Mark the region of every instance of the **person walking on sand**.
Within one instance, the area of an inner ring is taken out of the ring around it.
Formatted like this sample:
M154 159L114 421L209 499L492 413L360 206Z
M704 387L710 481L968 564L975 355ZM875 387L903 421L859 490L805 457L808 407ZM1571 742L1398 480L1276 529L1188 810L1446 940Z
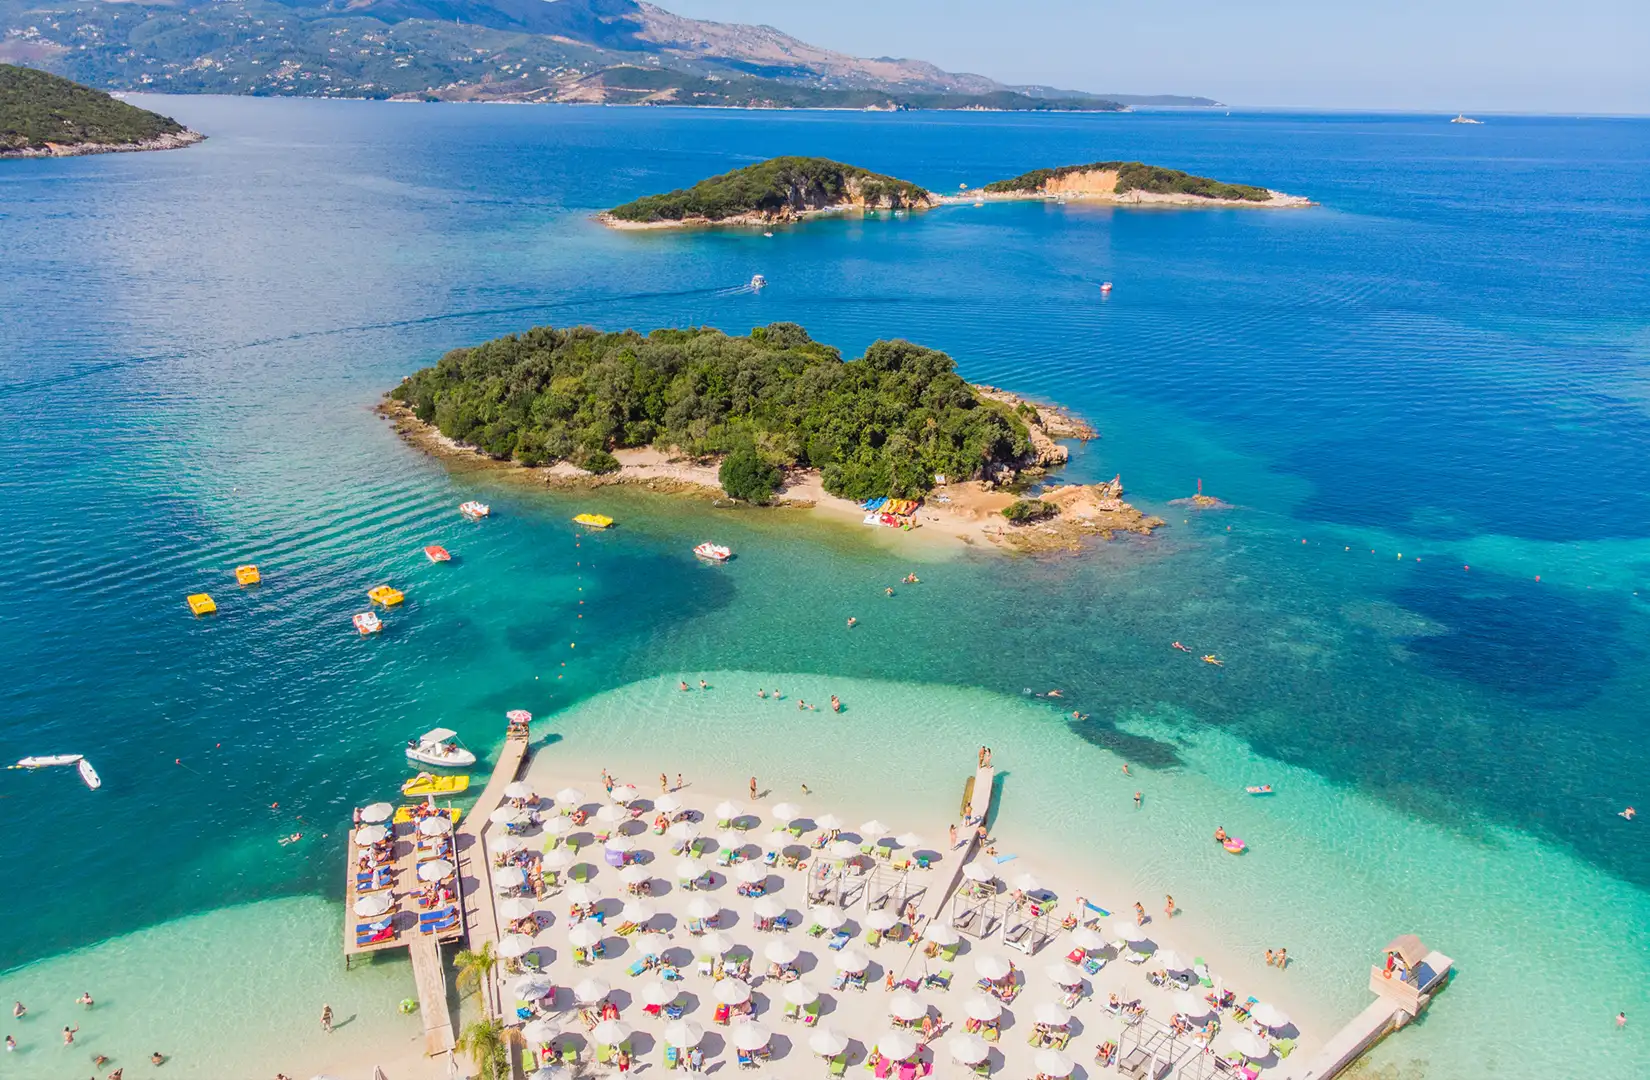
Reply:
M1143 926L1147 920L1147 916L1144 907L1140 902L1136 902L1134 906L1136 910L1137 918L1137 925Z
M801 792L804 796L811 795L811 790L807 784L804 783L800 785L801 787Z
M676 780L675 790L681 790L684 786L682 773L677 773Z
M661 793L665 793L669 791L667 774L662 772L660 776L661 789Z
M324 1004L320 1017L320 1021L323 1032L330 1034L333 1029L333 1011L330 1004Z
M758 798L758 786L756 778L753 775L750 779L749 786L750 796L753 801Z
M1175 915L1176 907L1172 893L1166 896L1166 903L1165 910L1166 916L1171 918Z

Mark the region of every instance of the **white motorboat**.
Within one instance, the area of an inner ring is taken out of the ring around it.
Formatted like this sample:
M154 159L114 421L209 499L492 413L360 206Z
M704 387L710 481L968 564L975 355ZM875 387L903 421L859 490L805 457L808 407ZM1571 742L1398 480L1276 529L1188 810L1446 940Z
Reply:
M755 274L751 280L750 284L750 288L754 290L759 290L765 287L767 283L765 277L760 274Z
M61 754L57 755L42 755L25 757L9 768L34 769L44 767L73 765L82 760L82 755L76 754Z
M732 555L731 549L727 546L704 542L692 549L697 556L717 562L727 561Z
M89 761L81 757L77 764L77 769L81 778L89 789L96 790L101 787L101 779Z
M445 728L437 728L425 733L417 739L408 741L406 755L411 760L430 766L453 768L466 768L476 763L476 755L458 743L456 732Z

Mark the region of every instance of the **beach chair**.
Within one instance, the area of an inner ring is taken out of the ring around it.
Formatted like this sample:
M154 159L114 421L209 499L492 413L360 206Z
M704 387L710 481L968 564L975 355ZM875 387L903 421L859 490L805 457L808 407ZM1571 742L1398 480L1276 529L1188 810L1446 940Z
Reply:
M569 871L569 875L572 881L582 884L588 882L589 878L589 868L588 864L582 863L577 863Z
M582 846L579 840L573 836L568 836L564 842L569 851L572 855L577 856Z
M989 1057L973 1066L973 1072L978 1077L988 1077L990 1074L990 1066Z
M1296 1040L1292 1038L1286 1038L1272 1041L1270 1045L1277 1054L1280 1060L1288 1057L1296 1047Z
M627 970L628 974L633 977L640 976L648 968L645 959L640 959L631 964Z
M879 947L883 937L882 932L873 928L867 930L866 935L867 944L874 947Z
M828 948L833 951L840 951L851 939L851 935L845 931L838 929L833 935L831 940L828 944Z
M846 987L848 979L848 974L839 971L835 976L832 983L832 990L839 991Z
M948 991L953 977L952 971L948 969L943 969L937 972L927 973L923 981L925 986L939 988L937 989Z
M578 1048L570 1043L568 1043L563 1046L561 1053L561 1060L564 1066L570 1069L574 1068L578 1063Z
M828 1076L836 1078L845 1077L848 1060L846 1053L840 1053L828 1060Z
M719 818L717 824L717 828L720 830L727 830L731 828L731 819L725 818Z
M726 1004L718 1004L713 1015L713 1021L719 1025L729 1025L731 1018L731 1007Z
M917 868L925 871L931 868L931 861L929 857L925 855L919 854L913 857Z
M859 850L861 855L872 856L876 846L870 842L865 843L861 844Z
M756 1063L753 1056L744 1051L737 1051L737 1058L739 1067L744 1068L756 1068Z
M823 936L825 932L825 928L822 924L813 923L806 932L808 936L817 938Z
M1074 948L1066 957L1066 961L1074 965L1081 965L1087 957L1086 950L1079 948Z
M679 1053L676 1047L670 1046L664 1047L663 1060L664 1067L668 1070L672 1070L676 1069L679 1063Z
M938 955L941 960L948 963L955 961L957 956L960 945L955 943L950 945L944 946L940 949Z
M791 825L785 830L795 839L800 839L803 834L803 827L796 825Z
M878 858L885 860L891 860L892 856L892 847L888 845L876 846L875 853Z
M611 1064L615 1055L615 1047L606 1044L598 1045L596 1056L597 1065L606 1065Z
M1087 956L1081 966L1082 970L1090 976L1096 975L1105 967L1106 959L1102 957Z
M820 1004L816 1001L810 1003L803 1007L802 1014L802 1021L805 1026L812 1026L816 1024L820 1015Z

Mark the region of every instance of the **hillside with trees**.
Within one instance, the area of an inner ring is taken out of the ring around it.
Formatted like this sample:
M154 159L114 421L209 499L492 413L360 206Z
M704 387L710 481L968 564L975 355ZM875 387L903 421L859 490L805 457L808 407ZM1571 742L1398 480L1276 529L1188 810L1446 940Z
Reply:
M200 137L172 119L115 99L108 94L32 68L0 64L0 155L12 156L82 152L90 149L157 148L197 141Z
M1115 186L1110 194L1121 195L1136 192L1158 195L1176 195L1215 200L1266 202L1274 197L1265 187L1227 183L1178 170L1149 165L1140 162L1111 161L1033 170L1012 178L986 184L983 191L994 194L1026 194L1044 191L1068 177L1116 174Z
M641 198L608 210L605 220L640 223L699 221L718 222L732 219L787 220L809 212L855 206L869 208L917 208L931 206L935 200L929 192L916 184L824 158L791 156L775 158L700 181L691 187Z

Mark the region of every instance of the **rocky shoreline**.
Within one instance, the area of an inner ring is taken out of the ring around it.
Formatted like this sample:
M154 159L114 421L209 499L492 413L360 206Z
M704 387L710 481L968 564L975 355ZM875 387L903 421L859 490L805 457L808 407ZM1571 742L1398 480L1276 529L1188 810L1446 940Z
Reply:
M1063 191L990 192L977 189L938 197L940 205L971 205L984 202L1025 201L1061 202L1079 202L1132 207L1202 207L1272 209L1306 208L1318 205L1310 199L1269 189L1270 198L1266 201L1214 198L1178 193L1171 194L1134 191L1119 193L1091 191Z
M204 141L207 136L187 129L181 132L162 135L132 143L81 143L65 144L47 143L41 146L31 146L18 149L0 150L0 158L36 158L81 156L97 154L179 149Z

